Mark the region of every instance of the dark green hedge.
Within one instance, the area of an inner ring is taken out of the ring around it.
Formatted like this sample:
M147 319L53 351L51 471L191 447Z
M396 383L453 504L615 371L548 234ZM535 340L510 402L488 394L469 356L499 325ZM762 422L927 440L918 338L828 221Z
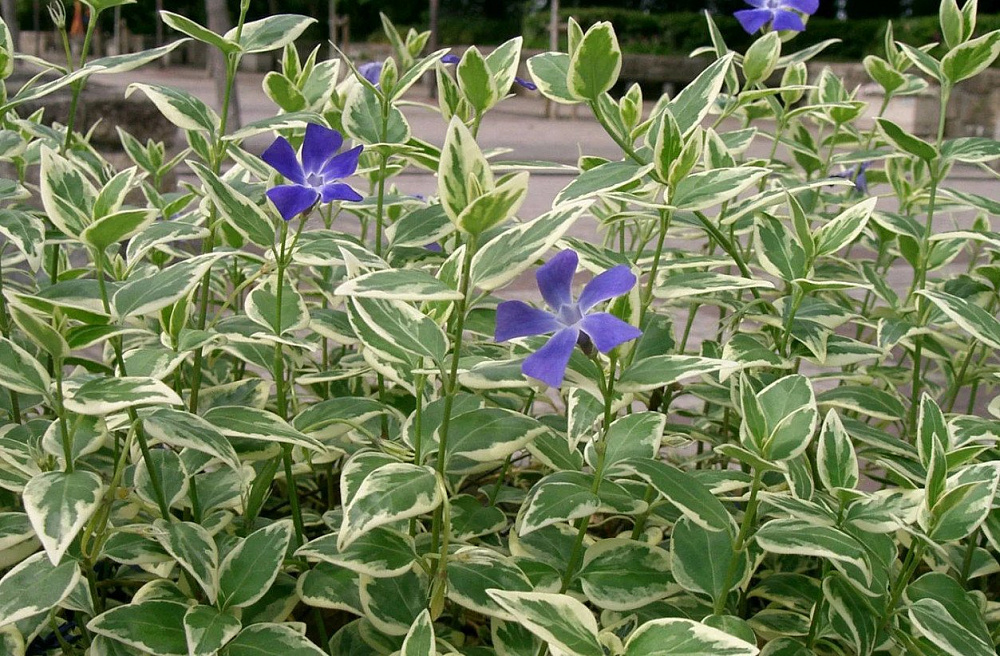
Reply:
M611 20L624 50L628 52L673 55L686 55L696 48L710 44L704 15L691 13L653 14L615 8L583 8L561 11L563 21L572 16L585 28L596 21ZM831 47L824 54L824 59L833 60L857 61L867 55L881 53L886 23L885 19L858 19L847 21L814 17L808 24L807 30L791 43L796 48L801 48L829 39L842 39L841 43ZM896 40L918 45L941 40L937 16L894 20ZM539 13L528 16L523 23L526 47L540 49L548 48L548 14ZM728 45L736 50L744 50L753 40L731 15L719 15L714 18ZM977 33L1000 29L1000 15L979 16Z

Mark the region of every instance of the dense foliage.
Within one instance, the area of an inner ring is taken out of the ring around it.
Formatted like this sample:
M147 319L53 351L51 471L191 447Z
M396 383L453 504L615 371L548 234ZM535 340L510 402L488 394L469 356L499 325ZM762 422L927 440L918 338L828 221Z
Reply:
M76 99L91 76L137 69L176 48L68 64L0 95L0 245L0 654L33 654L526 656L993 655L1000 638L999 369L999 201L955 188L954 171L975 167L995 181L1000 142L987 138L944 139L951 91L1000 57L1000 30L976 38L976 4L942 0L939 55L887 38L864 66L887 99L872 124L860 121L866 106L826 68L809 77L806 65L826 44L795 51L793 34L764 30L745 51L732 50L709 16L705 71L677 95L645 105L638 86L612 99L623 54L611 23L569 24L568 50L530 58L531 83L517 79L522 41L514 38L490 53L423 53L429 34L384 27L395 54L378 67L300 56L292 44L313 19L284 13L249 22L244 1L235 30L222 36L175 12L161 15L169 28L227 53L229 87L245 54L283 49L281 68L264 80L276 116L229 131L228 116L178 88L133 83L185 136L187 148L177 156L120 132L131 166L117 168L77 129L18 114L21 105L67 87ZM550 208L535 217L523 209L532 175L565 165L507 160L480 148L476 135L516 84L527 84L555 103L586 105L622 152L611 160L584 154ZM924 140L882 116L890 99L927 90L933 84L942 108L936 137ZM432 144L412 136L406 92L429 72L436 75L445 139ZM393 180L410 167L437 175L437 192L428 199L401 194ZM15 53L0 22L0 79L11 81ZM514 299L513 281L533 273L539 290ZM163 180L183 165L196 182L171 189ZM243 148L248 136L276 134L262 154ZM98 14L125 0L86 0ZM578 266L588 272L581 290L573 284Z

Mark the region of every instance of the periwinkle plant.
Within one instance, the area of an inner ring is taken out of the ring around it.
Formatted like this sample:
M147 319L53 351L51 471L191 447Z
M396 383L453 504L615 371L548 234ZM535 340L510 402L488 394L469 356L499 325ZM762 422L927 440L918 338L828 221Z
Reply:
M1000 340L995 199L968 191L957 179L974 167L994 181L1000 143L986 137L949 137L945 121L953 92L1000 56L1000 31L977 35L976 3L941 2L942 46L919 48L888 38L863 66L885 97L873 122L855 90L812 60L833 43L791 51L816 1L752 0L736 17L758 39L743 53L731 52L709 15L705 70L677 95L649 104L638 85L613 98L623 56L612 25L568 23L568 51L531 56L521 78L522 39L485 50L423 53L430 34L384 25L393 56L366 66L299 52L292 43L313 20L284 14L248 22L246 0L234 31L216 35L180 14L162 13L166 25L225 53L229 89L244 54L282 50L281 67L264 78L278 117L230 130L227 117L188 92L154 84L134 83L184 134L189 148L174 158L123 133L123 146L135 165L118 170L75 129L17 115L23 101L153 61L178 46L57 68L55 80L7 90L15 59L8 30L0 21L0 157L17 176L0 181L0 649L3 653L126 654L261 654L540 656L939 654L989 656L1000 637L996 363ZM509 161L479 147L478 132L517 83L559 103L586 105L620 150L618 158L580 157L577 170L545 212L526 202L532 172L566 173L564 164ZM435 144L413 136L409 91L430 72L436 76L446 138ZM936 91L941 112L935 136L916 136L885 116L894 97ZM396 177L414 167L437 175L436 196L399 193ZM180 189L160 189L165 172L182 165L195 175ZM519 297L515 282L533 271L541 297ZM272 145L258 153L246 138L276 132ZM572 284L578 267L589 273L577 297ZM120 2L89 0L96 14Z

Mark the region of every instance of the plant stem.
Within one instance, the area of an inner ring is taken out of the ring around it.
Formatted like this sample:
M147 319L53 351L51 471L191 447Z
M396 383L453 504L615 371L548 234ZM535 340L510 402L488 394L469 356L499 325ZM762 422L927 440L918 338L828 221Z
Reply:
M469 295L471 283L471 264L476 248L476 236L470 235L465 248L459 286L461 298L457 301L453 343L452 359L448 375L444 382L445 394L442 421L438 432L439 440L436 467L439 477L444 481L447 462L447 444L453 406L458 387L458 372L464 333L464 326L469 303ZM443 503L435 511L433 516L431 546L432 551L440 549L440 556L436 565L435 573L439 574L445 571L447 559L447 551L448 535L442 541Z
M762 472L754 470L750 494L746 510L742 519L740 530L733 547L733 552L724 581L723 591L715 601L713 614L719 615L724 612L730 589L738 572L740 558L755 522L756 514L759 503L758 496L762 483Z
M60 154L64 154L70 149L80 97L86 84L86 77L71 83L72 94L66 126L66 133ZM95 8L94 14L89 21L83 44L79 61L78 68L83 68L86 62L94 32L101 12ZM70 72L73 72L71 51L66 53L70 64Z

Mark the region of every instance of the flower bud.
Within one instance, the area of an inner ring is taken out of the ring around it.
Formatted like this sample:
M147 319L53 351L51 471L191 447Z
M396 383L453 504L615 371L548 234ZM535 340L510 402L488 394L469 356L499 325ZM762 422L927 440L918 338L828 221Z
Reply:
M52 0L47 7L51 18L55 26L59 30L65 30L66 26L66 10L64 5L61 0Z
M806 84L808 77L807 65L803 62L797 62L785 68L781 83L781 87L788 87L801 86ZM798 102L803 97L805 90L801 89L782 92L781 96L782 100L786 106L790 106Z

